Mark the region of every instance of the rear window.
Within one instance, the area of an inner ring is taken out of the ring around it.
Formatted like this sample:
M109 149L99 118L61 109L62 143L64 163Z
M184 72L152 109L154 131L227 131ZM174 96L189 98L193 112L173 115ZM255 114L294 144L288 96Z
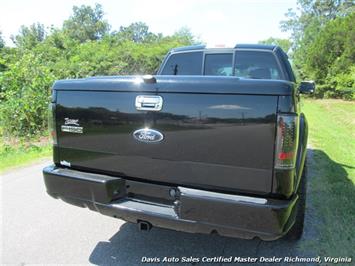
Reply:
M171 55L165 65L163 69L161 74L164 75L201 75L202 67L202 61L203 53L201 52L191 52L187 53L180 53Z
M229 53L230 54L206 54L205 58L204 75L227 76L232 76L233 74L232 62L233 58L233 54Z
M233 70L233 53L207 53L204 55L204 53L200 51L189 52L173 54L169 57L160 75L198 75L221 76L230 76L234 75L241 78L258 79L272 79L277 80L282 79L281 71L273 53L265 51L235 51L235 64ZM202 66L203 62L203 56L205 55L204 66ZM204 68L202 74L202 67Z
M235 76L243 78L262 79L281 79L281 75L279 67L275 58L273 54L269 52L243 51L236 51L236 55Z

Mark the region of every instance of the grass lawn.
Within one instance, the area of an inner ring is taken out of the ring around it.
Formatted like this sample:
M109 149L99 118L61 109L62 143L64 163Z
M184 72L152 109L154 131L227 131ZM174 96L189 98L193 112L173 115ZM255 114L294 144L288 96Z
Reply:
M42 158L50 157L52 153L52 147L48 141L43 141L39 143L35 141L33 144L25 143L18 143L10 145L0 142L0 173L1 173L11 168L25 165Z
M309 171L308 175L310 184L308 192L308 201L314 210L313 214L318 222L315 226L318 233L318 238L311 241L311 247L317 255L334 256L353 256L355 244L355 103L338 100L304 100L302 108L308 120L309 126L309 141L310 151L312 155L311 159L308 163Z

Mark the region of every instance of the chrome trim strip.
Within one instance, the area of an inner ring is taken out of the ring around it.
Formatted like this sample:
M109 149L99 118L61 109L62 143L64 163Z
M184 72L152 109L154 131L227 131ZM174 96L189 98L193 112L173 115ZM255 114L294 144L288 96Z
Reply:
M243 196L227 194L220 193L201 190L182 187L178 187L179 191L183 194L185 193L189 195L195 195L209 199L214 199L212 200L220 199L239 202L253 203L254 204L264 205L267 203L267 199L263 198L259 198L247 196Z

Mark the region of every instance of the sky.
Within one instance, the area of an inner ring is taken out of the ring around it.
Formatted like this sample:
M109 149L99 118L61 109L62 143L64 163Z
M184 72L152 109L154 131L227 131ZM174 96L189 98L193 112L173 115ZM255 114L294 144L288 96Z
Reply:
M120 26L127 26L131 23L141 21L146 23L152 32L170 35L182 27L188 27L194 35L209 46L223 44L227 46L233 46L237 43L255 43L269 37L288 38L290 34L280 31L279 22L285 18L285 14L289 8L296 8L296 0L145 0L60 0L0 0L0 28L6 41L7 45L11 45L10 36L17 33L21 25L28 26L38 21L48 27L52 26L61 27L64 20L71 15L73 6L101 4L105 13L105 18L110 24L113 30L118 30Z

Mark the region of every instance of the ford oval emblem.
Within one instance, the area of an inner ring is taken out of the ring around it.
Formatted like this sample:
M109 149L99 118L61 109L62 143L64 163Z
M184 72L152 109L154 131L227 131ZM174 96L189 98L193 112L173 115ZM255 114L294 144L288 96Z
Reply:
M154 143L162 141L164 137L163 138L163 134L156 130L145 128L144 129L140 129L133 132L133 137L137 140L141 142L150 143Z

